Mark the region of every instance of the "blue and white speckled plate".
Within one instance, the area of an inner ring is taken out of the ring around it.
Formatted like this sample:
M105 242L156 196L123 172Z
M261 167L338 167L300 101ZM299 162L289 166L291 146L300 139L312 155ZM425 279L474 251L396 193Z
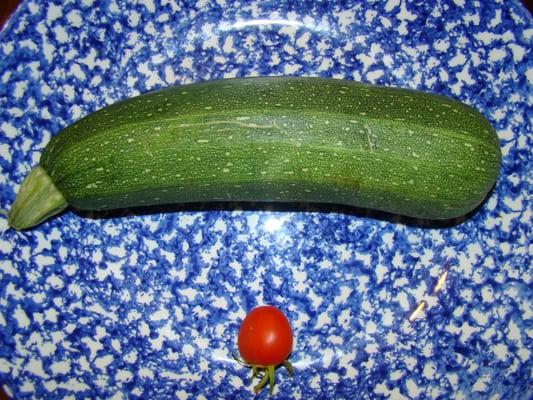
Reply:
M170 211L99 218L68 212L22 234L8 229L5 215L0 215L0 381L14 398L106 398L179 399L252 398L249 372L232 359L239 323L249 309L264 302L276 305L288 315L297 338L291 359L296 369L292 379L279 370L275 398L391 398L522 399L533 395L532 188L533 19L519 1L424 1L322 2L262 1L86 0L52 1L26 0L0 34L0 208L7 211L24 176L37 163L44 145L63 127L105 105L148 90L200 80L251 75L319 75L412 88L444 94L473 105L491 121L499 134L504 158L501 175L486 204L468 220L452 226L420 226L339 209L175 208Z

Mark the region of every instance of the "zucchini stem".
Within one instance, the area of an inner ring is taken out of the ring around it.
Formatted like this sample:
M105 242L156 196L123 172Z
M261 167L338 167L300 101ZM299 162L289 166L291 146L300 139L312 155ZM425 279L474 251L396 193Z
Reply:
M8 219L9 226L18 230L26 229L37 225L66 208L68 204L47 173L40 165L31 170L29 174L22 183L18 194L13 205L9 212Z

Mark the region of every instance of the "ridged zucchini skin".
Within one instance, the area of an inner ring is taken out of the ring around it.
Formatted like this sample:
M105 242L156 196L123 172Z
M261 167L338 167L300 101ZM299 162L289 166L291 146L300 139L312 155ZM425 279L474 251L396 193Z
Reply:
M220 80L178 86L148 93L113 104L89 115L64 129L49 142L39 163L69 205L79 209L98 210L171 203L217 201L265 201L335 203L375 209L402 215L427 219L448 219L466 214L480 204L494 184L499 171L501 154L497 135L487 120L473 108L450 98L411 90L372 85L337 79L285 77L258 77Z

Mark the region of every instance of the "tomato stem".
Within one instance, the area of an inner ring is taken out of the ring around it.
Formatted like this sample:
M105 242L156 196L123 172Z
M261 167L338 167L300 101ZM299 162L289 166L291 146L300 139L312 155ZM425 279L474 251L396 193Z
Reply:
M270 365L266 366L262 365L256 365L250 364L245 361L238 356L236 352L233 352L233 358L241 365L252 369L251 381L256 377L261 376L261 379L259 383L253 387L254 393L258 393L265 386L268 381L269 384L269 395L272 396L274 390L275 384L275 370L277 365ZM283 365L287 370L290 377L293 377L294 372L292 364L288 361L284 361L283 363L279 365Z
M283 364L283 365L287 370L290 377L292 377L294 375L294 371L292 365L289 361L285 361Z
M251 366L252 368L252 373L251 380L252 382L255 377L256 377L258 372L258 368L255 366Z
M272 396L274 390L275 382L275 366L273 365L269 366L268 365L267 371L268 371L267 375L269 376L269 395Z
M255 386L253 388L254 393L258 393L265 385L270 379L270 376L268 370L267 373L264 374L260 382Z
M245 367L250 367L252 366L248 363L247 363L239 357L237 352L235 350L232 355L235 360L236 361L241 365Z

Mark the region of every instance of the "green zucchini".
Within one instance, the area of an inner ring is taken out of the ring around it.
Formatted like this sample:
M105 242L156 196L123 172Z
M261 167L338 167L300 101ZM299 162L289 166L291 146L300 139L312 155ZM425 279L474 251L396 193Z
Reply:
M179 86L151 92L110 105L81 119L54 136L44 150L39 164L24 181L9 216L9 224L18 230L36 225L69 205L81 210L101 210L171 203L225 201L309 202L342 204L375 209L407 216L428 219L447 219L465 215L481 203L495 182L499 171L501 153L497 135L487 120L471 107L447 97L404 89L371 85L336 79L284 77L259 77L220 80Z

